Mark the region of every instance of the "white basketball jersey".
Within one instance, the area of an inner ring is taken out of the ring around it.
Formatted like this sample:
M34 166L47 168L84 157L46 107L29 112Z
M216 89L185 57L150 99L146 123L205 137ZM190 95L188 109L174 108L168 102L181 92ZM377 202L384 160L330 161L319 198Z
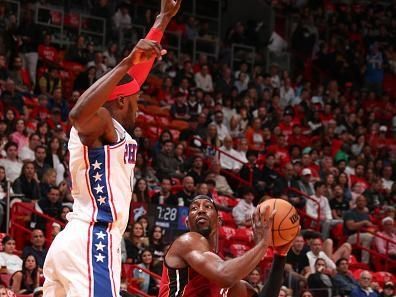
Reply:
M113 119L114 126L118 135L118 142L113 145L105 145L99 148L89 148L81 143L77 130L73 127L71 130L68 146L70 153L70 170L72 181L72 195L74 199L73 212L68 214L68 219L79 219L90 223L94 222L113 223L114 226L119 228L122 234L127 226L130 206L132 196L134 171L137 149L137 143L124 129L118 122Z

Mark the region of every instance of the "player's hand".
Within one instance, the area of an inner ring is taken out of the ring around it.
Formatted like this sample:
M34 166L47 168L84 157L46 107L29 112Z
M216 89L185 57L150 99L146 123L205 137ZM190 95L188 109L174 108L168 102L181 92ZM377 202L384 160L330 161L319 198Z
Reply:
M289 253L288 252L292 246L294 241L294 239L288 243L284 245L276 247L273 247L275 253L281 256L285 256ZM300 233L301 227L300 225L299 230L296 234L297 234L296 236Z
M274 209L271 213L269 206L266 206L263 213L260 213L260 206L258 205L253 215L252 216L253 230L255 238L256 243L262 240L266 241L266 243L270 243L272 229L273 219L276 212Z
M161 0L161 14L166 16L171 17L175 16L179 10L182 0Z
M152 58L153 57L160 58L167 53L167 51L163 49L159 43L155 41L145 39L141 39L136 45L129 56L131 60L133 65L134 65L146 62Z

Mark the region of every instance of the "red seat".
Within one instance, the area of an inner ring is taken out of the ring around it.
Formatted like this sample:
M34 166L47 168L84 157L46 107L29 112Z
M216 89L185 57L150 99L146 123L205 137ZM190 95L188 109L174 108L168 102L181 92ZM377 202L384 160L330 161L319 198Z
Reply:
M228 196L222 196L220 195L215 198L215 202L216 202L221 205L228 207L235 207L238 203L240 200L241 199L226 197Z
M0 251L3 251L2 241L5 236L7 236L7 233L0 233Z
M3 284L7 286L5 287L9 287L10 286L10 282L12 275L13 274L9 274L5 273L6 274L0 274L0 279Z
M235 228L237 227L235 222L233 218L231 213L222 211L219 211L218 213L220 218L222 219L224 227L225 226L227 226Z
M349 268L354 271L355 270L359 269L360 270L369 270L369 266L367 264L359 262L354 255L350 255L349 260Z
M383 287L386 282L392 282L394 283L396 279L395 278L390 272L380 271L378 272L374 272L373 275L373 279L377 282L379 283L380 287Z
M230 245L230 253L235 257L236 257L240 256L247 252L250 248L249 246L242 244L237 243Z
M224 252L229 252L229 248L231 244L233 236L235 235L236 231L236 229L232 227L227 226L223 226L219 229L220 249Z

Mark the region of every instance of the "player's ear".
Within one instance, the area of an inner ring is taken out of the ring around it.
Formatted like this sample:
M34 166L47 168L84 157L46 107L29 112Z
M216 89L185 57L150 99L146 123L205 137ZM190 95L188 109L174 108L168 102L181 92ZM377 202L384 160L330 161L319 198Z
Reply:
M188 218L185 219L185 224L188 229L190 229L189 222Z

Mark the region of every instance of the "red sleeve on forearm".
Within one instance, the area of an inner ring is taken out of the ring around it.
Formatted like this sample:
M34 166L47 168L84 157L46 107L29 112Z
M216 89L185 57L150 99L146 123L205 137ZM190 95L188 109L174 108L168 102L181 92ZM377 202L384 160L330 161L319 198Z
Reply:
M128 72L134 79L138 82L139 86L142 86L146 79L149 73L150 72L155 59L155 57L154 57L148 61L147 62L132 66ZM149 32L145 38L151 40L155 41L160 42L163 36L163 32L161 30L154 28L152 28Z

